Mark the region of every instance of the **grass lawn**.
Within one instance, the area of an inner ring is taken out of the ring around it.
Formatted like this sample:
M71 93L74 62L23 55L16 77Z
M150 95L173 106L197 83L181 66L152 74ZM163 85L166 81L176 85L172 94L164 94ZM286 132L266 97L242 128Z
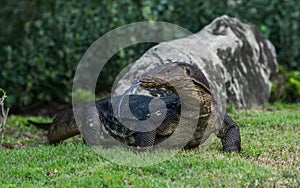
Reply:
M300 146L300 105L291 105L275 104L267 107L263 110L258 109L237 111L233 109L229 109L229 114L240 124L243 151L238 154L222 153L220 140L214 139L213 143L204 151L199 150L181 151L167 161L155 165L143 167L133 167L117 165L102 158L91 148L81 143L80 137L74 138L57 147L47 145L45 131L38 130L34 127L26 125L26 121L30 117L18 117L12 116L8 119L6 131L4 137L4 146L14 148L0 151L0 187L124 187L243 187L300 187L300 158L299 154ZM33 117L31 119L39 121L49 121L49 119ZM122 159L125 151L120 151L115 157ZM162 154L168 155L170 151L166 150ZM118 149L111 149L114 153ZM141 155L131 153L137 157ZM143 155L152 155L148 153Z

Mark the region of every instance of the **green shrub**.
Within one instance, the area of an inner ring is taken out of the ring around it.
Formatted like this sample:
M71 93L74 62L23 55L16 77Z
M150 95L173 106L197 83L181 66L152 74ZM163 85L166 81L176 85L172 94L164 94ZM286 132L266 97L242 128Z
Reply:
M287 88L287 95L291 95L288 97L292 99L290 100L293 101L300 102L300 71L290 71L292 72L288 73Z
M263 1L259 0L249 1L244 0L240 1L189 1L147 0L143 1L123 0L116 1L102 0L83 1L69 0L46 1L38 0L33 1L1 0L0 5L1 9L0 14L0 41L1 45L0 54L1 73L0 86L7 89L8 94L7 103L12 106L22 109L54 101L63 102L70 102L73 77L78 63L82 55L95 40L107 32L120 26L134 22L148 20L157 20L173 23L188 29L193 32L197 32L216 17L225 14L239 18L243 21L258 25L266 37L274 43L278 51L278 58L280 63L294 69L299 65L299 41L299 12L300 2L296 0L285 1L275 0ZM101 74L101 84L97 85L98 92L108 92L116 76L122 68L135 60L152 45L146 44L131 47L120 52L112 58L110 66L106 67Z
M285 68L281 66L280 65L279 71L272 79L273 82L271 96L271 102L279 101L290 102L288 103L296 102L300 102L300 70L296 70L290 71Z

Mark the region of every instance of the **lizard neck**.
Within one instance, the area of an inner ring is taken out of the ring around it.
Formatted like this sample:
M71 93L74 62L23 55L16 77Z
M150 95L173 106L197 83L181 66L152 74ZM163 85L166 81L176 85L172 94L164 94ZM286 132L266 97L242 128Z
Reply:
M182 103L188 111L188 113L195 111L200 108L200 113L199 115L204 117L210 114L212 101L212 96L209 90L208 90L197 82L191 80L183 84L182 82L178 82L175 88L178 94L182 99L181 98Z
M197 102L199 102L199 96L201 96L201 87L199 86L191 80L187 80L189 81L181 82L177 82L175 87L174 88L174 92L175 92L181 97L185 99L185 100L182 101L190 101L188 102L194 105Z
M192 81L194 80L191 80L187 81L177 82L176 85L173 90L179 95L182 97L185 97L194 101L194 104L197 100L199 103L200 97L203 93L211 94L208 91L196 82Z

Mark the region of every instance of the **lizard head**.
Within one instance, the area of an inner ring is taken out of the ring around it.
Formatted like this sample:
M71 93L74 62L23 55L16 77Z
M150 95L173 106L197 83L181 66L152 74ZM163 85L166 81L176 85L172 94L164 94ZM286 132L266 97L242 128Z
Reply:
M140 82L142 87L155 88L163 88L161 87L167 88L171 88L175 86L180 85L184 81L190 79L191 70L193 69L193 66L185 63L168 63L166 64L160 65L151 70L148 71L140 76L139 81Z

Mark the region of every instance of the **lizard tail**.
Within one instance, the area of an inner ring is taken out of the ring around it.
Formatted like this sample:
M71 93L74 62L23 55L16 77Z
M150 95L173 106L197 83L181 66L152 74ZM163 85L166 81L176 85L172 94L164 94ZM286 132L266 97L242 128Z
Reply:
M40 129L47 130L51 127L49 126L53 123L42 123L36 122L29 120L26 121L30 124L31 124Z

